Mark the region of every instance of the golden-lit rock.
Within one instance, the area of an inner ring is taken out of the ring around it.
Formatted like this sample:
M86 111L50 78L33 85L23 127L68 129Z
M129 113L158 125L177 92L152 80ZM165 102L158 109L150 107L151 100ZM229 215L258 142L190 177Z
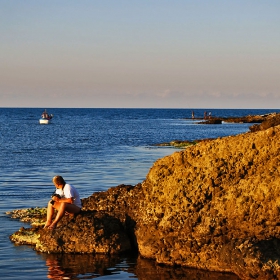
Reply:
M280 165L280 126L274 125L266 129L199 143L186 149L155 161L144 181L135 186L120 185L105 192L98 192L83 200L83 212L72 218L64 217L55 231L37 229L32 232L39 234L35 245L37 250L52 252L76 252L91 253L95 252L113 254L136 248L142 257L154 259L157 263L196 268L213 271L233 272L242 279L280 279ZM27 230L21 230L18 236Z

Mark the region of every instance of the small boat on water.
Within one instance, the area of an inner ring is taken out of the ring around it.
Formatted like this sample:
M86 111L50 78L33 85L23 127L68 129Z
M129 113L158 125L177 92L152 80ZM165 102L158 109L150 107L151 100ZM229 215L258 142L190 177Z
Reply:
M50 123L52 118L47 119L49 118L40 118L39 121L40 124L49 124Z
M53 115L51 114L49 115L46 110L45 108L45 110L42 114L40 120L39 118L39 123L42 124L49 124L51 121L53 117Z

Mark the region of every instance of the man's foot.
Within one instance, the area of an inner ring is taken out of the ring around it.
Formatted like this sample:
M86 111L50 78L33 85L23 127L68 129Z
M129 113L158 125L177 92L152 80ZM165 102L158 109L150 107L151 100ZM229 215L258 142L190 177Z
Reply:
M45 228L49 228L49 227L51 224L51 222L46 222L44 226L44 230Z
M52 224L48 226L48 230L49 229L51 230L56 229L57 225L57 224L53 222Z

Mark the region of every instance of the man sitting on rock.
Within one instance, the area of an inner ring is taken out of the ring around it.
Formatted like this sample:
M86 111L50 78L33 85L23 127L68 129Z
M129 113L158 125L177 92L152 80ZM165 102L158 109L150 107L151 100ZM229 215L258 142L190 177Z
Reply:
M79 213L82 207L80 197L78 192L76 188L71 185L66 183L62 176L57 175L53 178L53 182L56 188L55 192L48 204L47 211L47 220L45 224L44 228L52 229L56 228L57 224L62 218L66 214L64 213L71 214L75 214ZM52 218L54 213L54 208L58 211L55 218L52 222Z

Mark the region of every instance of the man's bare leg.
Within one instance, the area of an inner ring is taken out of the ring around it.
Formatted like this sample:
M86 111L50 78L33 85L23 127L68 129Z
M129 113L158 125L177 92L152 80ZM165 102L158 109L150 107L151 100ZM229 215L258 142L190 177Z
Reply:
M52 219L54 211L53 205L49 202L48 204L47 211L47 220L45 224L44 228L46 228L50 226L52 222Z
M62 218L65 214L65 212L75 214L80 212L80 208L73 204L65 203L66 202L63 202L59 203L55 203L55 207L58 211L58 212L54 220L49 227L50 229L54 229L57 225L57 224Z

